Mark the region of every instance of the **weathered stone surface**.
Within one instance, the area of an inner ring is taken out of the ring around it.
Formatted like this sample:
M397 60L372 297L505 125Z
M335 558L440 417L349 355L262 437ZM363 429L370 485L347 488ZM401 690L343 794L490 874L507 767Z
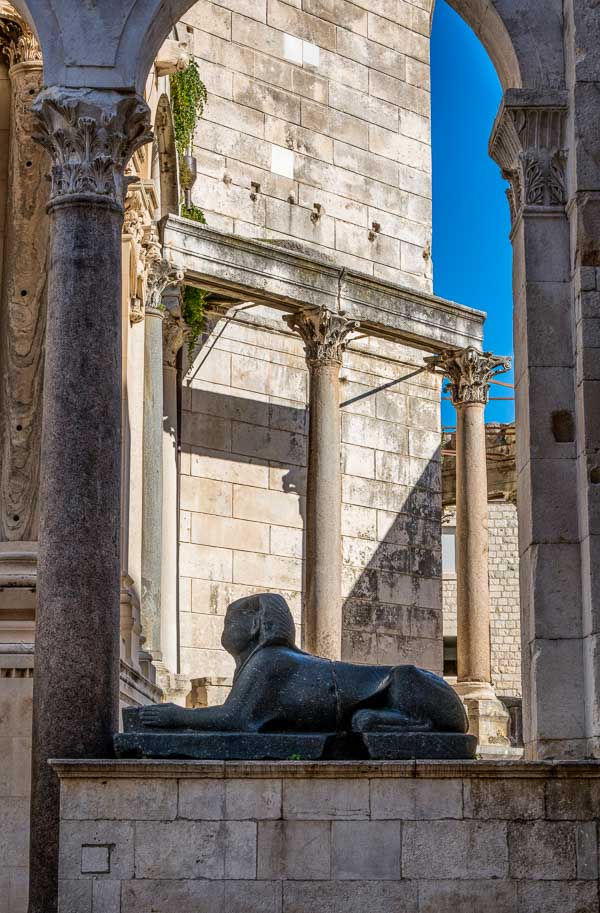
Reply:
M334 821L332 825L331 838L332 843L331 874L334 879L391 880L398 880L400 876L401 829L399 821Z
M572 879L577 877L577 866L575 850L576 833L574 825L561 823L553 824L543 821L528 823L512 822L509 826L508 842L510 857L510 873L512 877L533 880L562 879Z
M331 870L330 854L331 842L331 827L328 821L283 821L271 822L258 822L258 849L257 876L261 879L305 879L314 880L329 879Z
M506 824L499 822L485 822L418 821L404 823L402 842L402 875L406 878L429 878L431 873L432 854L435 854L435 873L440 879L471 878L506 878L508 874L508 850L506 840Z

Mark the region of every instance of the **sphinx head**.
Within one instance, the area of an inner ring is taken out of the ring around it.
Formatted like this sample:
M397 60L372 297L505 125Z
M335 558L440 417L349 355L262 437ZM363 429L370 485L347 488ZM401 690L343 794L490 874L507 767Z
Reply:
M263 593L240 599L229 605L226 614L221 642L224 649L236 659L256 646L279 645L289 647L295 647L295 627L290 609L283 597L277 594Z

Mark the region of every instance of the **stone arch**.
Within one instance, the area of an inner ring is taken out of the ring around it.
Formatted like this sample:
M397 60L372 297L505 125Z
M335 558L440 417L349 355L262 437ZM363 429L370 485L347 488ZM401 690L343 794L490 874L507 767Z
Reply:
M536 89L556 89L564 86L564 57L562 0L547 0L542 5L528 0L448 0L449 4L467 23L479 38L493 62L504 91L515 88Z
M161 206L161 217L171 214L178 215L180 207L179 190L178 158L175 142L175 137L171 107L169 99L165 93L159 99L155 121L155 129L159 166L159 175Z
M86 5L77 0L14 0L14 5L36 30L44 55L47 85L125 89L142 91L149 71L161 45L174 25L194 4L195 0L106 0L100 5ZM449 0L451 5L473 29L486 48L496 68L504 88L556 89L564 86L564 61L562 0L547 0L542 4L528 0Z

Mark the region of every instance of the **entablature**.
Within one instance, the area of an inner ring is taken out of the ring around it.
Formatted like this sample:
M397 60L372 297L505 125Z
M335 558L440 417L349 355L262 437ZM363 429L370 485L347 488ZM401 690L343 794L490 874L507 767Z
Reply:
M170 214L161 223L164 254L176 268L183 271L186 284L198 286L234 304L248 299L290 313L310 307L325 307L360 323L361 333L394 340L423 350L436 352L446 348L471 346L481 350L485 313L447 300L415 291L337 266L328 258L272 243L226 234Z

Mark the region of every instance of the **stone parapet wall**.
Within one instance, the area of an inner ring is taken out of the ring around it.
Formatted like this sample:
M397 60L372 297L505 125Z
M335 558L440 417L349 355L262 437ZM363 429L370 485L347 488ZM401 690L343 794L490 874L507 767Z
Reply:
M334 3L300 0L291 4L277 0L201 0L190 9L183 21L210 98L194 139L199 175L193 201L203 209L210 227L249 237L300 243L332 256L337 264L423 291L431 291L431 166L430 143L429 4L399 1L382 5L378 0Z
M598 913L598 818L600 811L600 763L441 762L366 763L106 762L58 762L55 766L61 778L61 910L82 913L302 913L395 913L471 913L483 909L501 913Z

